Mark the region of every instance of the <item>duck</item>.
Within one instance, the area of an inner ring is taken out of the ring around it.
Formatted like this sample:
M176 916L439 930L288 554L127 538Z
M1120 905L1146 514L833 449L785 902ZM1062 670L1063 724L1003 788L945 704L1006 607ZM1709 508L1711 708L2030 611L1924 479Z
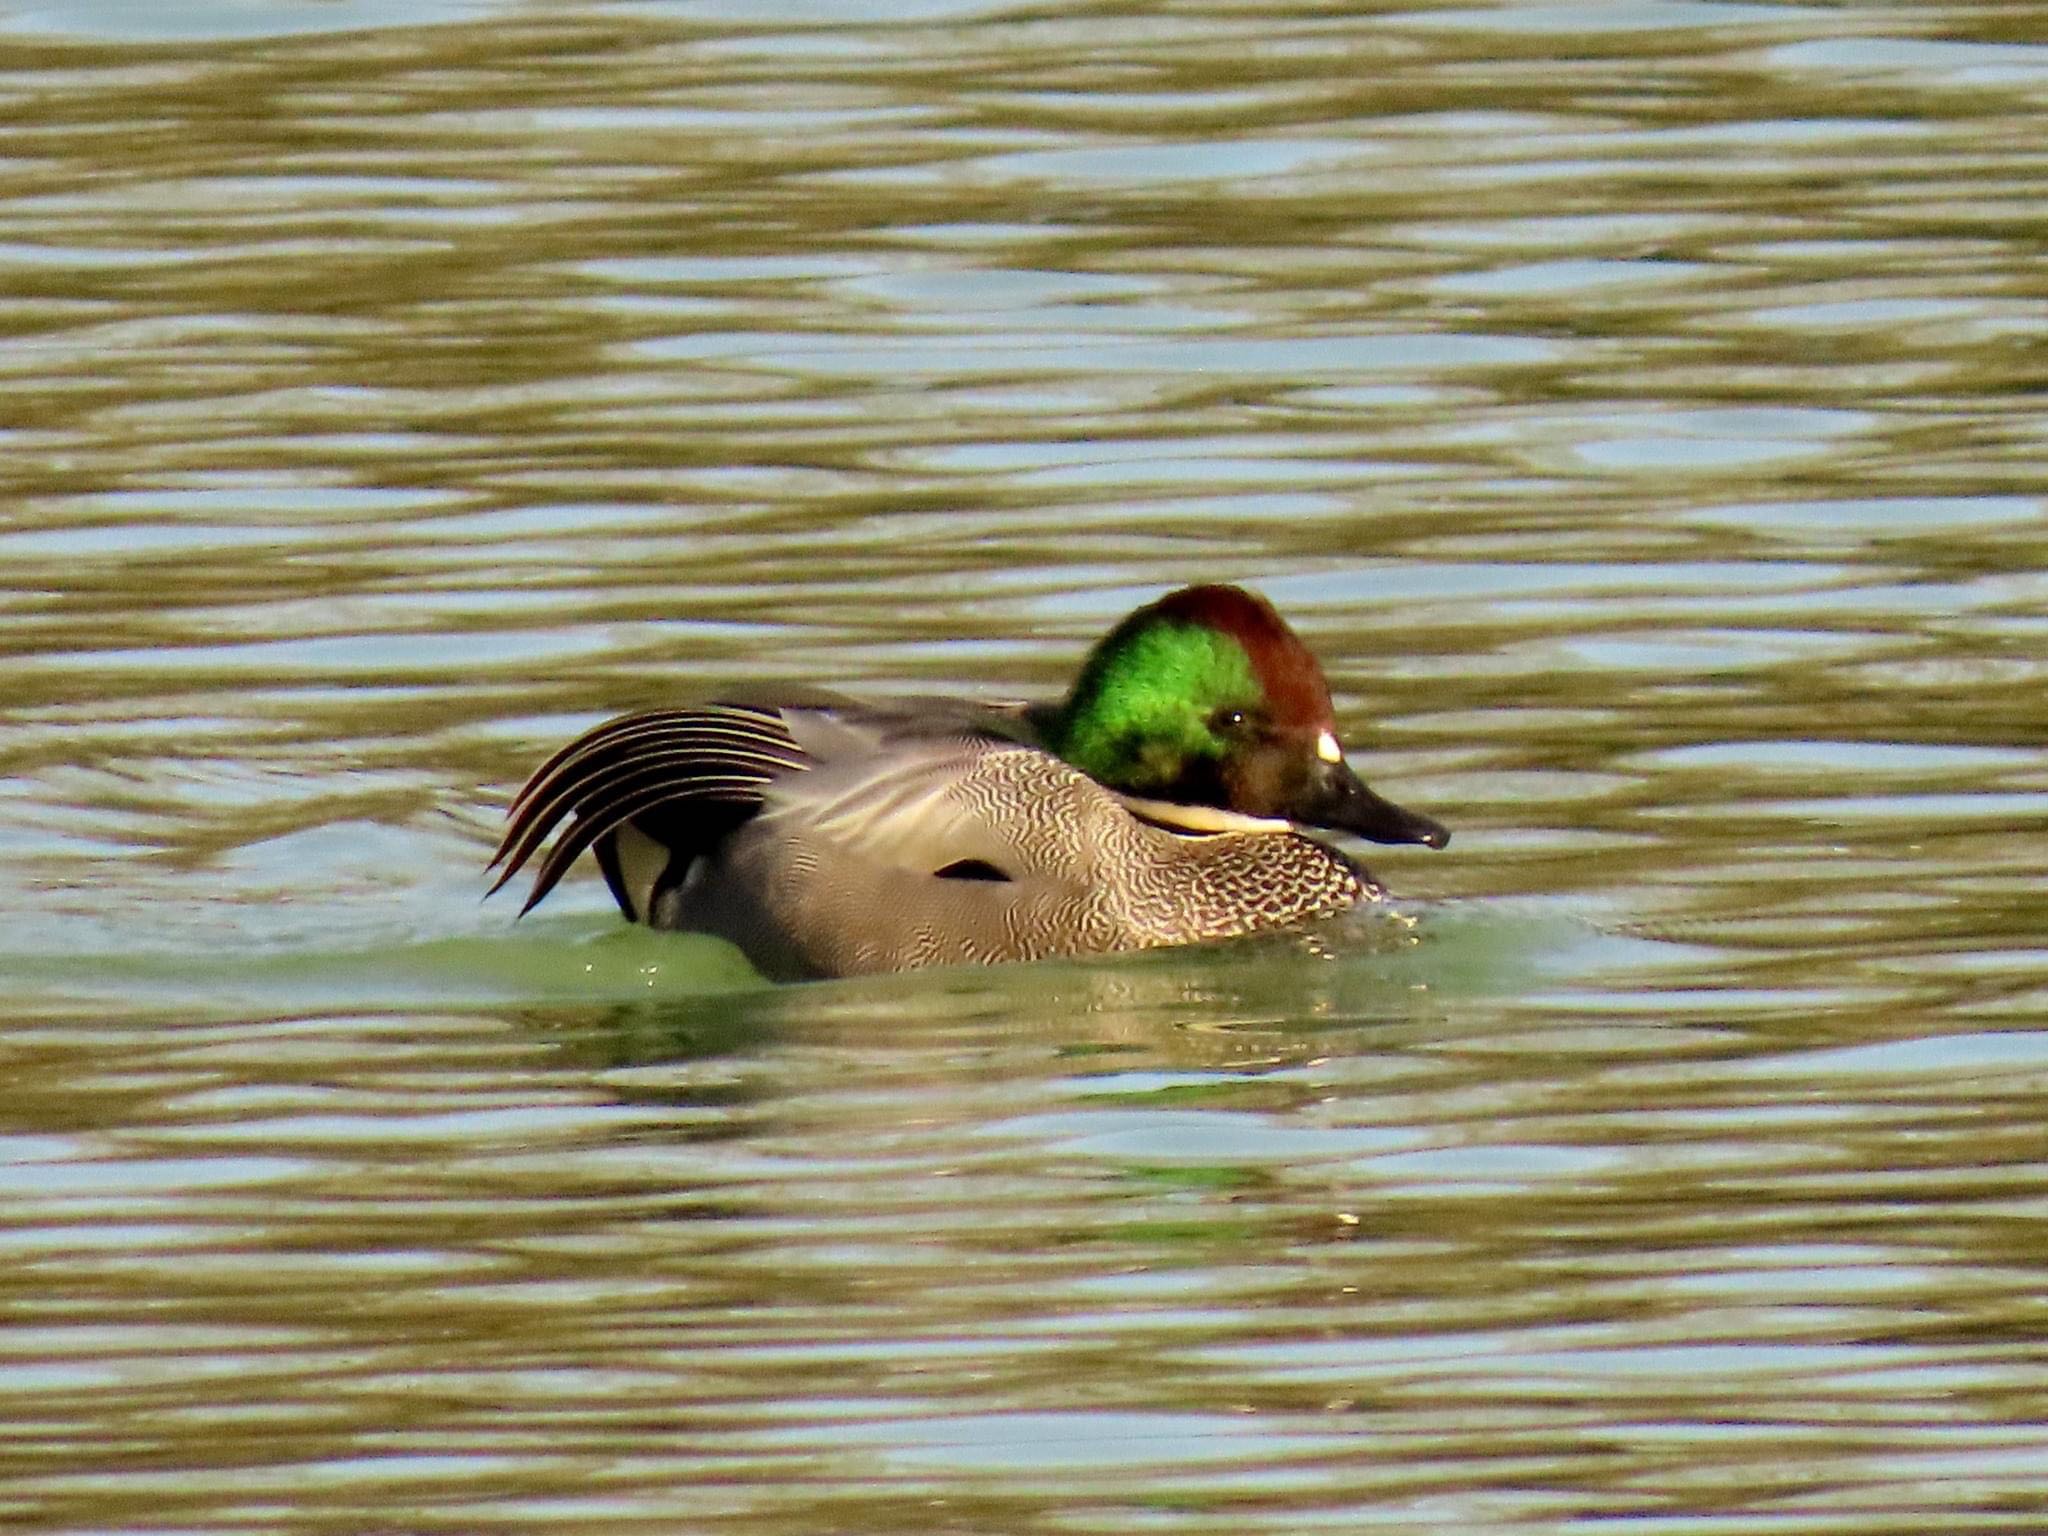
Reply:
M533 910L588 850L626 919L655 929L709 933L735 944L767 979L792 980L1126 952L1225 939L1295 926L1385 899L1369 871L1314 832L1442 849L1450 838L1443 824L1376 794L1348 765L1322 666L1268 600L1237 585L1199 584L1178 589L1128 614L1088 651L1067 696L1049 705L924 698L867 702L823 691L745 692L703 704L645 709L606 721L566 744L535 771L509 805L493 894L531 862L553 834L520 914Z

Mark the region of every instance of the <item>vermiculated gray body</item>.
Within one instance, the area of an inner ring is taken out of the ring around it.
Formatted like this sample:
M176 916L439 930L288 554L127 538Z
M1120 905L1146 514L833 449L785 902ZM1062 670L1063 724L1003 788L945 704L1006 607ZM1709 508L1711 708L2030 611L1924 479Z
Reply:
M815 815L821 789L799 778L771 793L764 813L741 827L653 906L652 926L715 933L738 944L765 974L848 975L953 963L1021 960L1134 950L1237 936L1341 911L1380 893L1354 866L1323 845L1290 832L1180 834L1141 821L1095 782L1036 750L1000 743L963 742L945 759L926 759L917 802L917 848ZM943 877L934 871L979 861L1009 878Z

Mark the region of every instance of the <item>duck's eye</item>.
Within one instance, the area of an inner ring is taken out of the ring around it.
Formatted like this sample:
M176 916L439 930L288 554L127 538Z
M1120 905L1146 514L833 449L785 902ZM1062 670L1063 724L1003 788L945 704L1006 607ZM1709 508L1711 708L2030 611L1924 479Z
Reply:
M1247 723L1247 715L1243 710L1228 708L1217 710L1210 720L1210 728L1215 732L1228 734L1242 731Z

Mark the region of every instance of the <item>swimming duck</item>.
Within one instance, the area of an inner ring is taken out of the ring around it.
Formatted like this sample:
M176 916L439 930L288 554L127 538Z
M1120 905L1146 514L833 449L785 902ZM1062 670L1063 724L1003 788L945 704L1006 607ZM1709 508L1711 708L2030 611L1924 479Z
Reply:
M1054 705L987 705L951 700L865 704L829 696L721 702L632 713L593 728L548 759L516 796L494 865L502 888L566 820L567 827L540 863L522 914L543 899L584 851L591 850L623 914L658 929L711 932L735 943L765 976L792 979L1140 949L1224 938L1297 923L1382 898L1384 891L1364 869L1297 826L1441 848L1449 839L1441 823L1380 798L1345 764L1326 680L1314 656L1265 599L1232 585L1183 588L1130 614L1091 649L1067 698Z

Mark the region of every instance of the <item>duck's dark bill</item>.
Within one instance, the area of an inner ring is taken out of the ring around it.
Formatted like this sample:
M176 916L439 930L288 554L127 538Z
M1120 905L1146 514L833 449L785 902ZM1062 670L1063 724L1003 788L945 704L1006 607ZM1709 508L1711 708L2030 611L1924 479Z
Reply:
M1433 818L1398 806L1370 789L1346 766L1339 762L1319 777L1302 804L1294 808L1294 819L1306 825L1347 832L1383 844L1421 844L1437 850L1448 845L1450 831Z

